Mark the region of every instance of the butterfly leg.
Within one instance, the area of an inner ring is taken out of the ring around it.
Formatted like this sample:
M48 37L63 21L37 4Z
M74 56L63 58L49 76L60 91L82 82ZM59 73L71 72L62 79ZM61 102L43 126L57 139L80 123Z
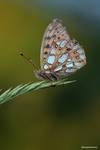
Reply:
M59 76L55 73L54 72L52 73L51 74L52 81L51 84L52 87L56 87L55 81L58 81L59 80Z
M51 74L53 81L57 81L60 80L59 76L54 72L52 73Z
M44 73L46 74L41 74L43 78L49 81L50 81L51 85L51 87L55 87L56 85L55 86L54 81L57 81L57 77L54 75L52 74L54 73L50 74L52 73L48 74Z
M50 81L52 81L50 74L45 74L46 79Z

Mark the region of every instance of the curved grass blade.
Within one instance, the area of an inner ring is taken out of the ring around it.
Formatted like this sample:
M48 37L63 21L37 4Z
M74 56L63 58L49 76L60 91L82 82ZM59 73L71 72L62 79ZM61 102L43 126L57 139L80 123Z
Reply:
M62 80L54 82L47 81L43 81L34 83L21 84L14 88L11 88L7 90L3 93L0 95L0 104L2 104L9 101L18 96L22 95L31 91L35 91L41 89L47 88L49 87L53 87L61 85L63 85L75 82L75 80L73 81L69 81L66 79L62 79Z

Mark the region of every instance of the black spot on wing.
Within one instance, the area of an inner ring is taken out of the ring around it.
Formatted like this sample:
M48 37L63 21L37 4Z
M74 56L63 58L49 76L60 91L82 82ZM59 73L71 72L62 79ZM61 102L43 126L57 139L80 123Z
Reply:
M51 48L51 47L48 43L45 48Z

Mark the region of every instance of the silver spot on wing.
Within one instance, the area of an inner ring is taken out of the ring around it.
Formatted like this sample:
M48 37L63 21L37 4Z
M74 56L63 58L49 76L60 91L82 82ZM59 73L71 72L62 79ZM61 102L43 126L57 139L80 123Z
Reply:
M53 64L55 60L55 56L53 55L54 56L49 56L47 61L49 64Z

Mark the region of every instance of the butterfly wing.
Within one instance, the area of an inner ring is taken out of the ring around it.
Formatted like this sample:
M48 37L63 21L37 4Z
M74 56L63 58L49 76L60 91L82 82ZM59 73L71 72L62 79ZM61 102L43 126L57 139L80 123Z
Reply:
M67 34L66 28L62 25L62 21L57 19L54 19L48 26L44 34L43 40L41 48L41 53L40 57L41 65L41 70L45 71L47 73L53 72L59 76L66 76L69 74L74 72L79 69L86 64L86 60L84 51L81 47L75 40L71 40L68 33Z
M63 53L59 50L59 45L61 41L61 40L66 39L66 40L64 44L63 42L62 45L63 47L65 43L68 43L66 42L70 40L68 39L70 39L68 34L67 33L65 28L62 24L62 21L57 19L55 19L52 21L53 22L49 24L44 34L43 39L42 45L41 48L40 62L41 66L41 70L48 69L52 69L56 68L57 64L57 60L59 55L61 54L59 53Z
M59 64L58 67L54 69L54 72L59 76L68 76L68 75L73 73L80 69L81 68L86 64L86 58L84 50L79 44L80 43L76 42L76 40L70 40L66 45L66 53L59 57L58 60L59 61L61 62L60 66ZM65 54L67 55L67 56L66 60L62 62L63 59Z

